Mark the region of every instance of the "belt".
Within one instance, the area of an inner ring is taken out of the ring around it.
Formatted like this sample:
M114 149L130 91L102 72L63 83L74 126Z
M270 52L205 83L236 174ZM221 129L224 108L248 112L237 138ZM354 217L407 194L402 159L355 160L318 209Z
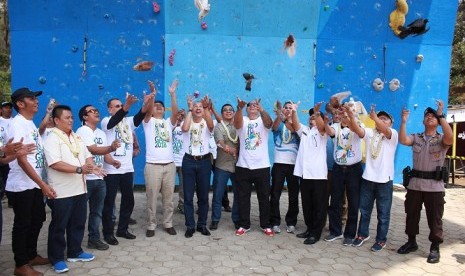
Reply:
M413 169L410 173L411 178L412 177L424 179L435 179L437 174L436 171L421 171Z
M174 162L164 163L156 163L146 162L149 164L154 165L165 166L173 163Z
M205 159L210 158L211 154L209 152L208 154L195 156L185 153L185 155L184 156L189 159L196 160L194 161L199 161Z
M357 163L350 165L341 165L336 163L334 164L340 167L340 168L344 170L353 168L354 167L361 165L361 162L357 162Z

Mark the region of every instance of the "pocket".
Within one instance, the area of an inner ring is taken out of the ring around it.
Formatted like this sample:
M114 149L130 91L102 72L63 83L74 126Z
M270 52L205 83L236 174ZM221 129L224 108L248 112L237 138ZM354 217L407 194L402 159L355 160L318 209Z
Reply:
M441 158L441 147L438 143L437 145L432 146L431 145L429 149L430 157L431 157L433 161L439 161Z
M419 160L420 153L422 149L422 145L421 144L417 144L415 142L412 148L413 152L413 159L414 163Z

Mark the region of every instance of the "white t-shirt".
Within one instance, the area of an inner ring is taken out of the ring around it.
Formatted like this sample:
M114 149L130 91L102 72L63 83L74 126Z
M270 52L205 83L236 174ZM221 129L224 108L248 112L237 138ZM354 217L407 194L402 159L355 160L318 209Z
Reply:
M341 128L340 123L335 123L331 126L335 131L335 137L333 138L334 144L334 152L333 156L336 163L340 165L351 165L362 161L362 148L361 144L362 140L357 134L353 132L347 127Z
M175 164L178 168L182 166L182 160L185 152L183 146L183 133L181 129L181 126L176 126L172 132L172 136L173 142L172 140L173 154Z
M25 119L21 114L17 114L11 122L8 131L9 138L14 138L13 142L16 142L23 138L23 144L34 143L37 148L35 152L27 155L27 161L29 163L39 176L41 176L45 163L44 151L41 136L40 138L39 132L33 121ZM15 192L19 192L40 187L23 171L23 170L18 164L16 159L9 164L10 168L6 185L6 191Z
M156 163L160 164L174 162L172 139L172 132L173 126L170 119L157 119L152 117L148 123L143 120L143 127L145 135L146 147L146 163Z
M88 150L80 136L76 135L68 135L57 128L54 128L44 140L44 151L48 166L47 169L48 183L54 190L56 192L57 198L66 198L82 194L87 192L83 174L71 173L66 173L58 171L49 166L61 161L74 166L80 167L84 166L87 158L92 156ZM79 148L79 153L77 157L74 156L68 145L61 137L68 139L71 149Z
M291 131L286 128L284 123L281 123L277 130L273 131L274 149L274 163L287 164L295 165L299 144L299 139L297 133L291 133Z
M132 136L135 128L133 118L135 117L127 117L123 118L122 123L124 132L123 135L124 137L128 137L131 142L129 143L124 142L121 134L118 127L116 126L109 130L108 131L107 127L110 117L105 117L101 122L102 130L106 133L107 141L110 143L116 139L120 140L120 147L115 151L111 153L112 159L118 160L121 164L120 168L118 169L111 165L104 162L104 168L108 174L124 174L130 172L134 172L133 161L132 163L133 151L133 144L134 140Z
M8 119L6 119L0 116L0 138L3 142L4 145L8 140L8 130L10 122L11 122L12 118Z
M394 162L395 154L398 142L398 134L396 130L391 128L391 139L388 139L383 135L379 133L375 136L375 129L365 128L365 134L364 138L366 146L366 162L365 169L362 176L366 180L379 183L385 183L394 179ZM376 159L373 160L372 153L379 151ZM382 145L379 145L380 141Z
M237 130L240 143L239 155L237 165L239 167L246 168L252 170L270 167L270 164L268 148L268 137L270 130L264 126L261 116L254 120L250 120L248 117L243 117L243 127Z
M328 138L326 134L321 135L316 126L310 129L308 126L303 126L301 123L300 128L297 132L300 138L300 143L295 163L294 174L295 175L304 179L327 179L327 174L328 172L326 159L327 155L326 150Z
M82 139L86 147L95 145L98 147L104 147L108 146L108 145L105 133L101 129L97 128L93 130L89 127L85 125L80 127L76 132ZM100 167L103 167L104 161L104 155L93 155L93 160L95 164ZM85 179L90 180L103 179L103 177L97 176L94 174L87 174Z
M183 133L183 142L185 153L195 156L201 156L209 153L210 151L209 146L209 142L211 134L210 130L208 129L206 121L203 118L202 121L196 124L192 119L189 131Z

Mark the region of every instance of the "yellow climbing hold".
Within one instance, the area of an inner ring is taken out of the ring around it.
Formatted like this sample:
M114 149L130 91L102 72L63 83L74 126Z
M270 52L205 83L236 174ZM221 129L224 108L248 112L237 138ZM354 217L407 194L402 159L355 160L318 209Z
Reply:
M389 17L390 21L389 25L390 27L393 31L397 37L400 33L399 27L403 27L405 23L405 18L408 12L408 5L406 0L396 0L396 9L392 12L391 13Z

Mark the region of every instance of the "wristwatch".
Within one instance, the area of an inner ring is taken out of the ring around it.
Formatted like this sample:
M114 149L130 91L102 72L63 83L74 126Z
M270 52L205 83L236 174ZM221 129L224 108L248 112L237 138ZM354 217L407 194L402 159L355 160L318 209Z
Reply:
M0 158L5 158L6 156L5 152L1 150L0 151Z
M78 174L82 174L82 167L77 167L76 170L77 175Z

